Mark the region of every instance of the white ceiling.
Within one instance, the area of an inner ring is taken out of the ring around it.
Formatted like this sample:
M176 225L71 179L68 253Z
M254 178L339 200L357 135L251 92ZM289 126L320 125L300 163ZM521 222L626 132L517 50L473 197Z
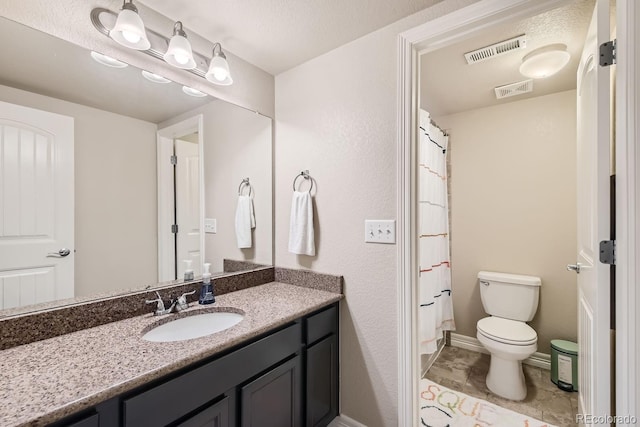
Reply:
M233 1L223 0L140 0L139 2L173 20L181 20L187 30L192 30L212 42L221 42L225 49L275 76L282 72L382 27L437 3L442 0L237 0Z
M568 5L525 20L488 29L479 34L460 42L421 56L420 87L420 106L430 112L431 116L436 117L526 99L576 88L576 73L586 34L593 10L594 0L576 0ZM495 96L494 87L526 80L518 71L523 56L535 49L553 43L565 43L571 55L571 59L568 65L556 75L543 79L534 80L533 92L498 100ZM467 64L463 54L520 35L526 33L527 47L479 63Z

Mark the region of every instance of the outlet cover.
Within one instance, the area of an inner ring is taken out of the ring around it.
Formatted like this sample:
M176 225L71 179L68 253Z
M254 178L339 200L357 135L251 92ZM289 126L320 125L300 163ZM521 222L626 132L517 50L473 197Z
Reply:
M365 220L365 242L371 243L396 244L395 224L395 220Z
M213 234L217 233L217 223L216 219L205 218L204 223L204 232L206 233Z

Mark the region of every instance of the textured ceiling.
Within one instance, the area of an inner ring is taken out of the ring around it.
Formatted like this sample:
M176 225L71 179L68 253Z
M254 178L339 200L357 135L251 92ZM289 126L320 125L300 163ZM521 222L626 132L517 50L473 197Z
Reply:
M422 107L431 113L432 117L436 117L558 92L576 88L576 73L586 34L593 10L594 0L577 0L568 5L519 22L491 28L463 41L423 55L420 62L420 102ZM571 59L568 65L556 75L543 79L535 79L532 93L496 100L494 87L526 80L518 71L523 56L535 49L553 43L565 43L571 55ZM527 37L527 47L481 62L469 65L464 58L465 53L517 36L525 33Z
M138 0L142 4L163 14L173 20L181 20L187 29L194 31L212 42L222 42L223 48L274 75L286 70L391 23L441 1L437 0L239 0L232 1L223 0Z

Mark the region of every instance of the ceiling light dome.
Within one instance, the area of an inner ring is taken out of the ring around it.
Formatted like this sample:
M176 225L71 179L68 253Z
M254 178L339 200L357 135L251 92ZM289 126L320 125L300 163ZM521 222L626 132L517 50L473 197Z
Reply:
M531 78L545 78L555 74L567 65L570 59L570 55L567 51L567 46L563 44L552 44L535 50L526 55L523 59L519 69L520 73L525 76Z
M188 70L196 68L196 63L193 57L192 49L190 43L187 39L181 22L177 21L174 26L174 31L167 50L163 57L166 62L175 67Z
M122 8L117 18L115 25L109 32L109 37L118 43L126 47L138 50L148 50L150 47L150 43L147 37L143 22L138 13L137 8L133 5L132 0L124 0Z
M215 43L213 49L213 56L211 60L209 68L205 76L206 79L211 82L218 85L230 85L234 82L231 77L227 60L225 55L222 50L220 43ZM219 50L216 52L216 47Z

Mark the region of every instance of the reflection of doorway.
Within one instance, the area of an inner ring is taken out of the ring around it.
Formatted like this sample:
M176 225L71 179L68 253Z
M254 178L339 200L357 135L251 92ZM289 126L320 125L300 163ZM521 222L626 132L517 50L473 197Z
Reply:
M202 129L202 116L199 115L158 131L158 223L159 281L164 281L182 278L185 270L185 260L191 260L195 276L200 275L204 254L204 238L201 232L203 225L204 197L202 159L203 146Z

